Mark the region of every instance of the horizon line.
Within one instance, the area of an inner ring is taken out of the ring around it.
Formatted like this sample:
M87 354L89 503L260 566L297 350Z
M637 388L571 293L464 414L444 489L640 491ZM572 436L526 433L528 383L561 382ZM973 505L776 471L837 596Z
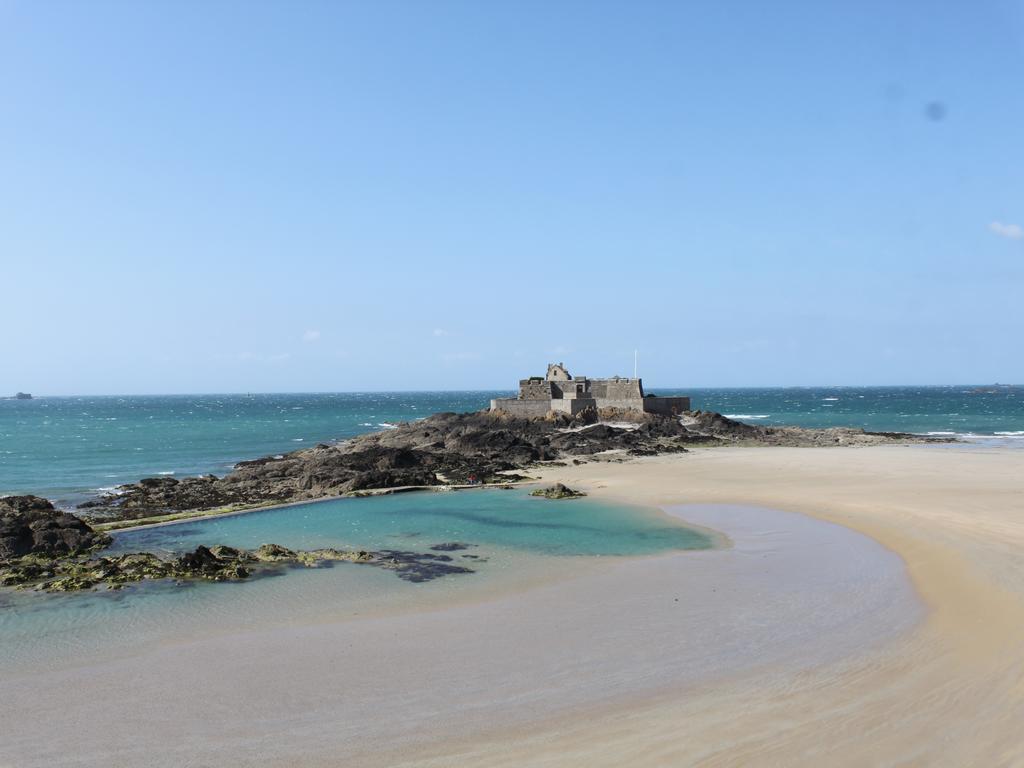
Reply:
M217 392L213 391L171 392L132 392L110 393L31 394L32 399L99 397L168 397L215 396L320 395L399 394L415 394L498 393L515 392L515 388L471 388L467 389L391 389L260 391ZM665 389L672 391L784 389L875 389L920 387L924 388L955 387L984 387L1023 388L1024 384L997 382L957 382L951 383L851 384L800 384L778 385L660 386L646 388L649 393ZM15 395L3 395L0 400L15 400Z

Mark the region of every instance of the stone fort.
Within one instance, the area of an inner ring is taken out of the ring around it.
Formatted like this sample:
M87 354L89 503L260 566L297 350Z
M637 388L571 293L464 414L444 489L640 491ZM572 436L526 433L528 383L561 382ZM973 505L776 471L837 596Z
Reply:
M570 375L563 363L548 364L547 375L520 380L518 397L493 399L490 406L490 411L503 411L515 416L542 417L551 412L563 413L573 416L589 408L597 410L606 409L674 415L690 410L690 399L686 397L660 397L644 393L642 379L617 377L598 379Z

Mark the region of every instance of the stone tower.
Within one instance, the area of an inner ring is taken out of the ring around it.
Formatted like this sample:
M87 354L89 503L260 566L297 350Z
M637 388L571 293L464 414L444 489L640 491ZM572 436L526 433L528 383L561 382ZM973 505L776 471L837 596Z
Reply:
M572 377L562 362L556 364L554 363L548 364L547 373L545 377L547 381L568 381L572 380Z

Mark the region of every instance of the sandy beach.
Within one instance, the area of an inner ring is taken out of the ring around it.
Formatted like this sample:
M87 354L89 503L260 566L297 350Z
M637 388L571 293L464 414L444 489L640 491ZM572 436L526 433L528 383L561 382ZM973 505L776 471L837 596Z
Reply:
M467 745L457 758L460 764L501 765L614 765L626 760L652 765L1019 765L1024 763L1024 740L1020 733L1024 704L1024 451L914 446L818 450L754 448L696 452L684 457L657 457L624 464L562 468L547 475L606 496L651 504L714 502L751 503L795 511L861 531L900 556L929 613L919 628L860 662L827 666L796 676L766 674L711 687L696 695L681 695L610 711L602 717L568 718L531 733L506 734L487 744Z
M145 649L130 658L64 665L50 672L5 676L3 687L5 734L0 764L8 765L386 765L850 765L1017 765L1024 757L1017 726L1024 714L1024 577L1019 554L1024 543L1024 453L953 447L897 446L843 449L738 448L548 469L545 476L586 490L597 498L652 506L728 535L732 546L717 550L614 561L582 569L578 577L437 610L239 633Z

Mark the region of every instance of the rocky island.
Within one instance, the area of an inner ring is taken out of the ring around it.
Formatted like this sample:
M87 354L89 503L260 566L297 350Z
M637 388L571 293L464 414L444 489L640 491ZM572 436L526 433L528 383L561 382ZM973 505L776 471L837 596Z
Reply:
M572 416L554 411L541 417L515 416L501 410L459 414L441 413L388 430L366 434L342 442L241 462L223 478L212 475L181 479L164 476L134 482L79 506L79 511L92 521L110 526L206 511L222 511L376 492L486 484L499 485L526 479L530 467L557 461L624 461L635 457L684 452L693 446L708 447L736 445L792 446L872 445L936 440L904 433L879 433L847 428L813 429L748 425L712 412L690 411L675 415L606 409L599 412L589 409Z
M32 587L43 591L72 591L102 587L112 589L147 579L237 581L285 567L313 567L341 561L390 569L407 581L424 581L442 575L473 572L444 553L465 548L460 542L439 543L424 553L390 550L377 552L324 549L297 552L271 543L250 551L212 544L172 556L140 552L101 555L112 540L105 530L337 497L434 488L493 486L527 480L531 468L567 463L620 462L639 457L686 452L692 448L736 445L797 446L871 445L936 440L904 433L879 433L847 428L821 429L753 426L708 411L691 411L689 397L656 398L644 393L641 379L572 377L562 364L551 364L547 376L521 380L519 398L493 400L489 410L470 413L442 413L341 442L240 462L224 477L209 475L181 479L165 476L146 478L81 504L76 514L55 509L49 501L32 495L0 498L0 586ZM532 494L548 499L576 499L586 494L557 483Z
M171 520L177 517L212 514L349 495L458 486L499 485L528 479L524 471L559 462L621 462L637 457L686 452L689 448L737 445L790 446L873 445L936 440L903 433L876 433L844 428L818 430L789 427L751 426L712 412L691 411L674 415L611 409L585 409L574 416L554 411L540 417L513 416L502 410L460 414L444 413L342 442L238 463L232 472L222 477L210 475L179 480L171 477L147 478L80 505L79 515L55 509L49 501L32 495L0 498L0 586L29 587L45 591L74 591L101 587L112 589L147 579L223 581L245 579L288 567L315 567L340 561L392 569L402 579L418 582L444 575L473 572L443 552L461 547L447 542L434 545L430 552L317 550L295 551L269 543L253 551L211 544L171 557L144 552L100 555L112 539L102 530ZM535 494L552 499L575 498L584 494L557 484Z

